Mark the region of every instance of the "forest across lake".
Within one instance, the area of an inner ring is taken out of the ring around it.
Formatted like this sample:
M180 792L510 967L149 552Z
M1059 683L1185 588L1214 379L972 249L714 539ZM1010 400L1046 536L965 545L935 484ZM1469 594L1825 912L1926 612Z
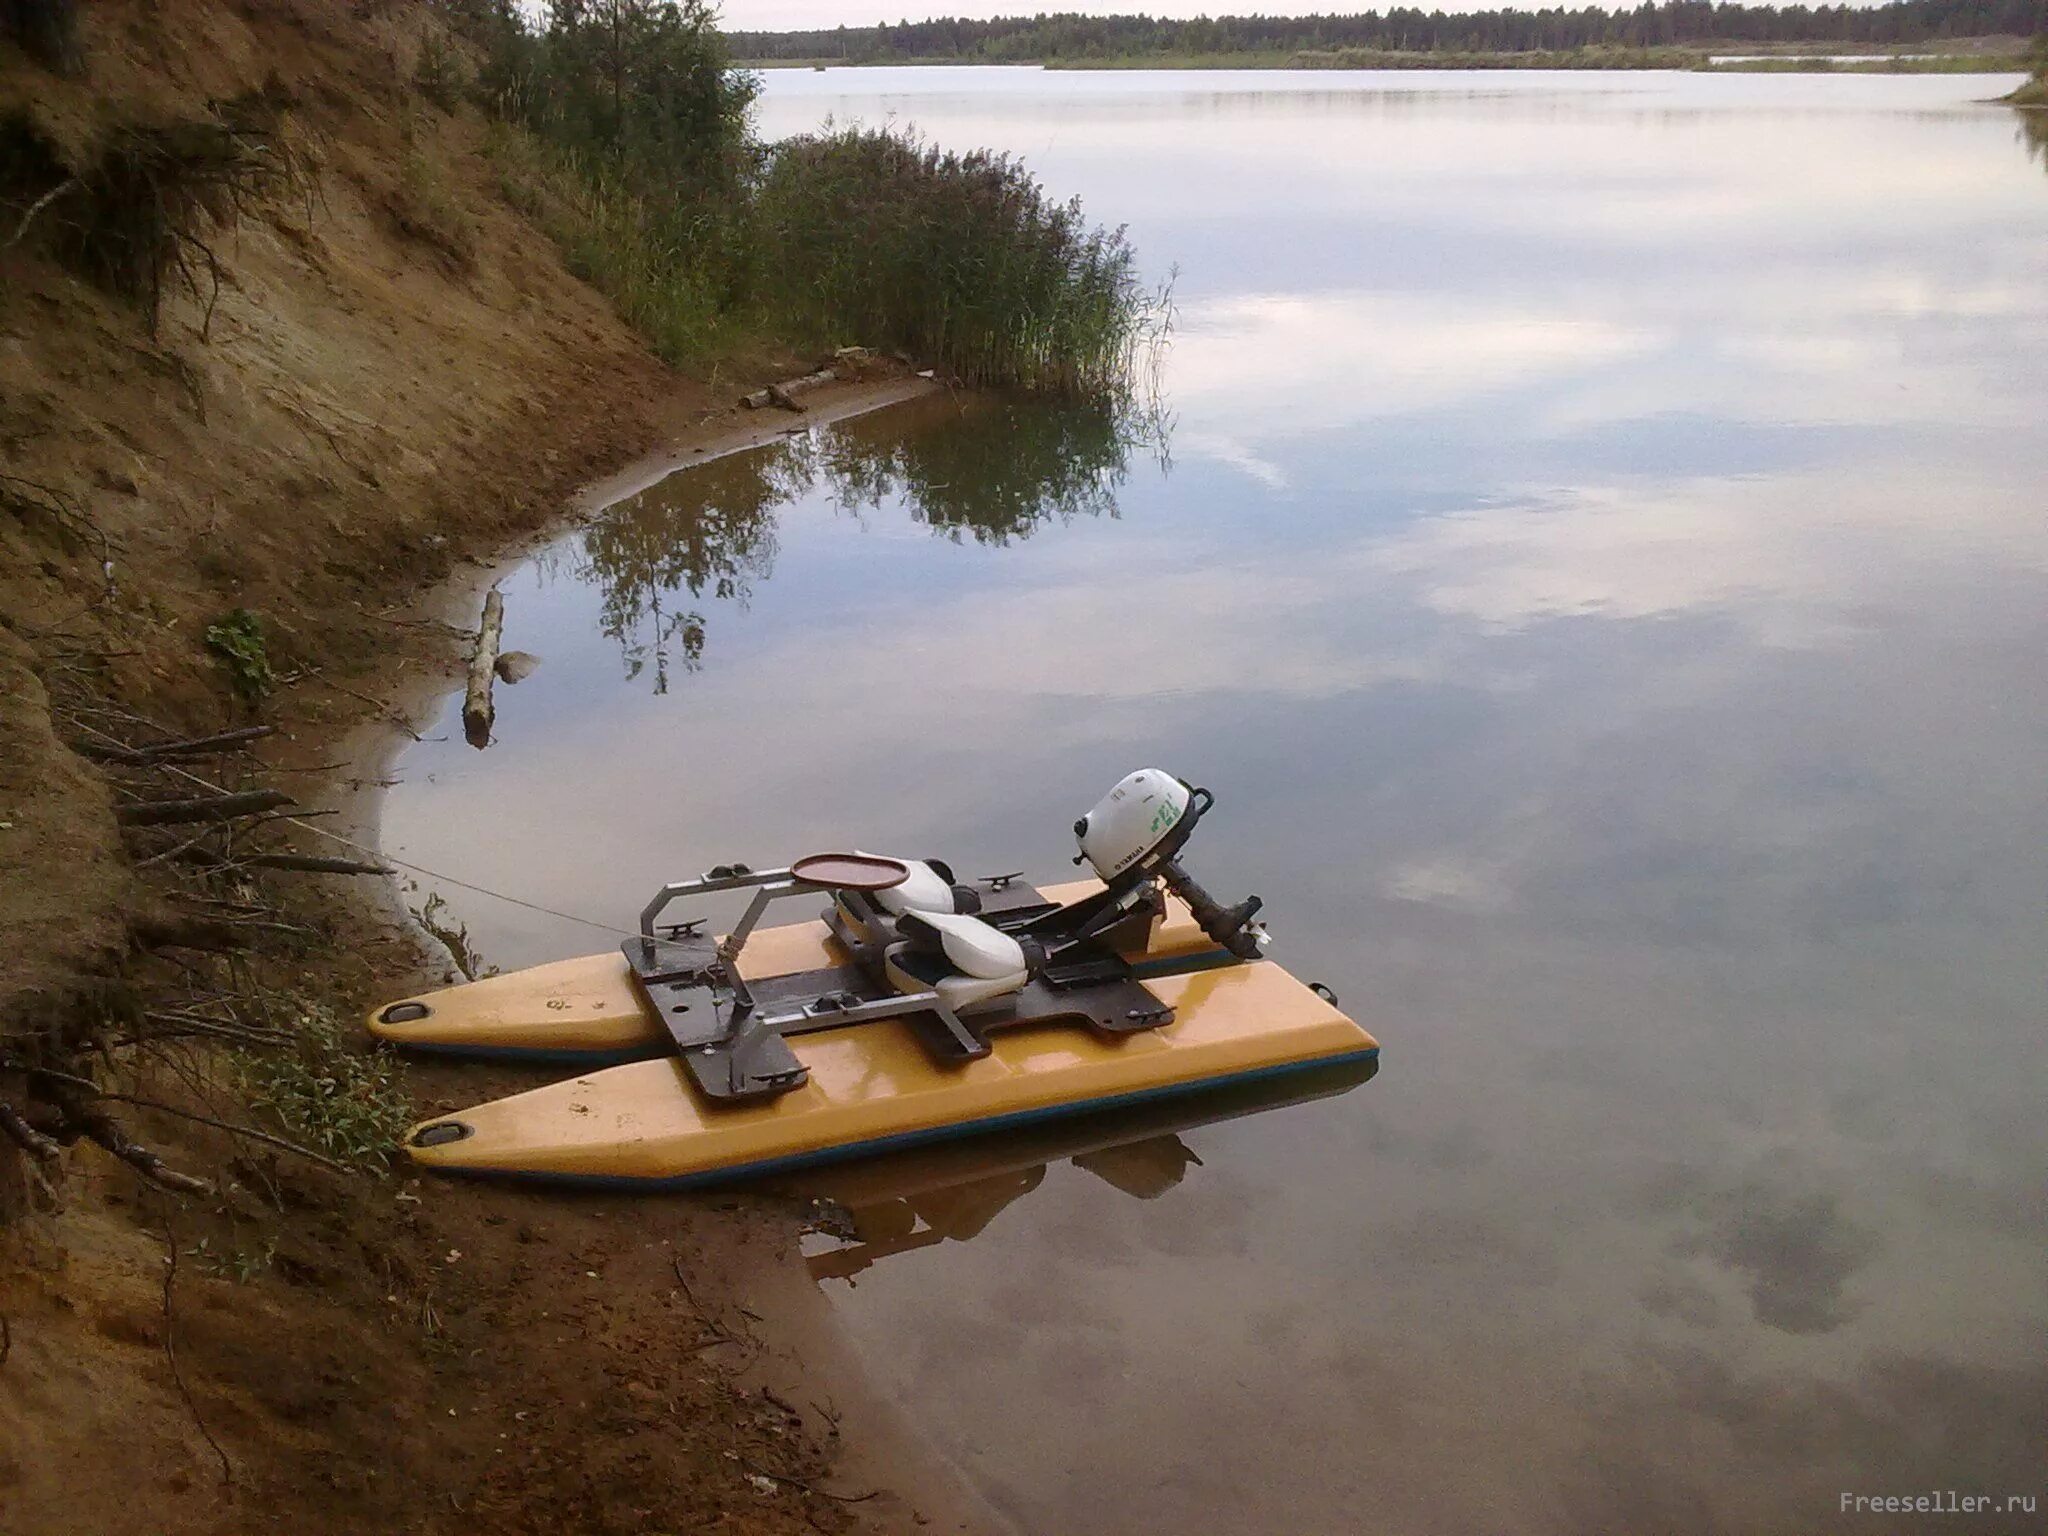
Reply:
M1347 15L1174 17L1056 14L979 19L959 18L785 31L733 31L728 34L734 57L752 64L1038 63L1064 67L1480 67L1497 55L1495 67L1701 68L1729 52L1765 52L1810 58L1849 51L1902 56L1901 68L1928 67L1934 57L2014 61L2048 30L2048 0L1904 0L1873 7L1711 3L1707 0L1664 0L1632 8L1434 11L1405 7ZM1816 68L1855 66L1816 59Z

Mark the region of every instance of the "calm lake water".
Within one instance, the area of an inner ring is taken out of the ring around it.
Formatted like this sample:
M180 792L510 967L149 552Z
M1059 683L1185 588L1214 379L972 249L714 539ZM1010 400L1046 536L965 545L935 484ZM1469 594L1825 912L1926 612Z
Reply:
M1196 1128L1141 1124L1083 1147L1021 1142L871 1184L853 1248L821 1243L813 1263L879 1380L997 1507L1033 1533L1896 1531L1912 1520L1838 1514L1842 1494L2042 1494L2048 1402L2048 1117L2042 1113L2048 806L2048 172L1987 79L1651 75L1076 74L936 69L769 74L763 129L895 116L951 146L1003 146L1131 235L1152 275L1179 267L1169 454L1059 411L926 404L668 480L508 579L507 641L546 662L501 700L497 745L470 753L453 712L401 762L385 836L400 857L626 926L658 881L736 857L760 864L847 842L1057 878L1075 817L1128 768L1156 763L1218 792L1188 863L1221 896L1265 895L1283 964L1330 985L1385 1045L1379 1077L1332 1098ZM485 956L506 967L604 946L603 936L447 889ZM2039 1529L2048 1515L1932 1518L1944 1530Z

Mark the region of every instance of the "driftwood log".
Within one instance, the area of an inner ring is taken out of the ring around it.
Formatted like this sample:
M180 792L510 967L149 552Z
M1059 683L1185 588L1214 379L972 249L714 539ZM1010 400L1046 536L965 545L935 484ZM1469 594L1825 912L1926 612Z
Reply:
M758 409L773 405L797 412L805 410L798 397L837 380L841 375L837 368L827 367L806 375L770 385L741 397L740 404L749 409Z
M471 746L480 750L488 745L494 718L493 686L496 675L495 665L502 637L503 601L501 594L494 586L485 596L476 647L470 660L463 713L465 738Z

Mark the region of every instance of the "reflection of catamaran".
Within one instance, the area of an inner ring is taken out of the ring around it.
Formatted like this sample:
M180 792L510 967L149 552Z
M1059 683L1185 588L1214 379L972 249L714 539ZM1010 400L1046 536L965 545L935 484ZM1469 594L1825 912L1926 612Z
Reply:
M806 1264L815 1279L851 1279L885 1257L978 1237L1003 1210L1041 1186L1050 1163L1063 1159L1130 1197L1152 1201L1176 1187L1201 1160L1179 1134L1267 1110L1335 1096L1373 1077L1377 1060L1370 1057L1203 1089L1135 1108L1085 1112L1009 1133L977 1137L871 1158L807 1176L801 1192L843 1208L850 1223L831 1246L808 1253Z
M415 1160L443 1171L671 1186L808 1163L1374 1055L1378 1045L1328 997L1266 962L1257 897L1225 909L1180 866L1179 853L1213 798L1156 769L1131 774L1074 826L1081 853L1100 879L1040 892L1007 875L964 887L942 862L821 854L764 874L731 865L660 890L621 953L560 962L391 1003L370 1017L375 1034L419 1049L617 1065L417 1126L406 1143ZM752 896L734 931L717 941L665 916L674 902L739 890ZM763 930L758 922L776 899L827 897L823 921Z

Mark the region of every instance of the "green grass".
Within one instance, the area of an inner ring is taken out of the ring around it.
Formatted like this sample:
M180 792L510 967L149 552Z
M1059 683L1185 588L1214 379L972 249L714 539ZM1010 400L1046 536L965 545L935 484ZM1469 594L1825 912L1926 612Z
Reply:
M357 1048L355 1028L345 1029L331 1011L320 1005L301 1003L290 1048L236 1053L232 1060L238 1077L255 1104L273 1112L286 1130L308 1146L351 1167L380 1170L386 1167L402 1136L415 1117L390 1056L384 1051Z
M535 220L560 248L571 271L603 292L660 357L671 364L687 366L715 353L736 331L727 297L705 249L713 236L676 201L664 201L633 189L614 167L599 158L552 147L522 129L498 123L489 137L489 151L505 199Z
M205 644L225 670L235 693L246 702L253 704L269 692L275 681L260 618L252 611L237 607L204 631Z

